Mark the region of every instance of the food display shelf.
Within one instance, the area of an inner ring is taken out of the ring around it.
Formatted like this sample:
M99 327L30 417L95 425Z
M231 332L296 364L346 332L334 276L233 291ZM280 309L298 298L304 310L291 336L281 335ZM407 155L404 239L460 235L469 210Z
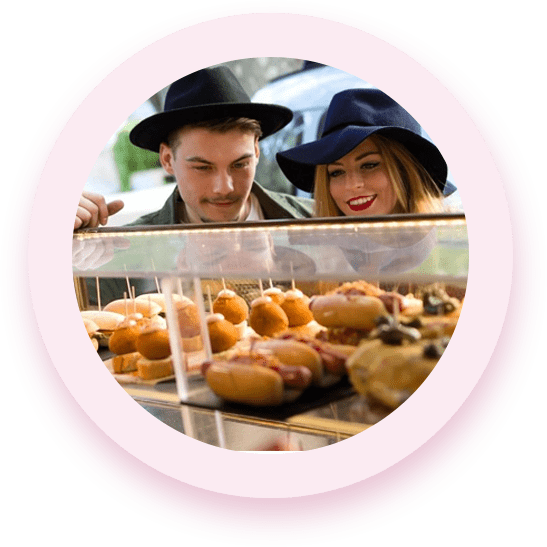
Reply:
M250 303L268 283L287 288L296 287L310 295L321 293L338 284L362 280L393 289L403 287L407 291L433 284L465 293L469 263L466 218L460 214L439 215L406 215L360 219L348 218L253 222L243 224L100 228L75 232L73 239L73 272L78 303L82 310L96 308L133 287L139 294L159 289L167 295L173 292L190 296L199 306L203 320L208 311L208 296L229 284ZM189 374L184 364L171 380L148 383L126 379L120 383L128 395L154 416L178 431L207 443L236 450L253 450L277 435L285 435L303 449L311 449L342 440L365 430L372 425L371 414L360 410L360 401L348 380L314 395L270 409L247 407L226 403L213 396L199 373Z

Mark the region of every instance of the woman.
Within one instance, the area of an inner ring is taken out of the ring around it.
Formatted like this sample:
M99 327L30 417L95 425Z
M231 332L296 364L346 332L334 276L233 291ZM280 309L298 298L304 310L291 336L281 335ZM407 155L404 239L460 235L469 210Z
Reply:
M447 166L439 150L428 140L422 136L419 124L397 103L379 89L349 89L336 94L329 105L322 135L318 140L278 153L277 161L285 176L297 187L307 192L313 192L315 200L315 215L319 217L381 215L403 213L433 213L443 211L443 191L447 194L455 189L447 180Z

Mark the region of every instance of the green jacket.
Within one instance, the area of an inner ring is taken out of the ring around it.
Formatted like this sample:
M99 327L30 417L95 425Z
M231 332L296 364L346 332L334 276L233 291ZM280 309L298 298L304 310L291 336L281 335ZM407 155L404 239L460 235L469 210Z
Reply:
M254 181L251 192L257 197L266 219L276 219L307 218L311 217L313 208L313 200L308 198L296 197L288 194L284 194L267 190ZM182 201L177 187L162 207L157 211L147 214L128 224L128 226L153 225L168 225L179 224L180 220L177 215L177 203Z
M267 190L255 182L251 191L258 199L264 215L267 220L298 218L307 218L312 216L313 200L308 198L301 198ZM180 195L176 187L160 210L144 215L126 226L174 225L180 223L177 213L177 203L181 201ZM101 301L105 303L118 298L123 298L123 294L127 289L127 283L126 279L102 278L100 281ZM155 292L156 288L153 279L130 279L130 284L135 287L137 295L146 292ZM97 304L96 284L94 279L87 279L87 286L89 302L92 306Z

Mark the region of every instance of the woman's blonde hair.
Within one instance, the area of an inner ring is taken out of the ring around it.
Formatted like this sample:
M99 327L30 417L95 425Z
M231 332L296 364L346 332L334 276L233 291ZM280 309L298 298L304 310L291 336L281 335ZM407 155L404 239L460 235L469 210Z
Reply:
M407 149L406 147L398 142L379 135L373 135L368 138L376 145L384 163L390 180L394 188L397 200L393 213L435 213L444 211L443 197L441 192L429 174ZM344 216L331 196L327 165L318 165L316 169L314 186L315 216L321 217Z

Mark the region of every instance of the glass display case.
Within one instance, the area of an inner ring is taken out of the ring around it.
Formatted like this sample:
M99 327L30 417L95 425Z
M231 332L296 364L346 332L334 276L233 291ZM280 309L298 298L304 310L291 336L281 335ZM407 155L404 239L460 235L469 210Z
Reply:
M274 406L251 406L227 401L215 395L202 374L202 365L226 354L213 352L208 327L214 301L222 290L234 291L249 307L271 287L282 292L297 289L309 299L332 292L345 284L365 282L383 292L418 295L427 287L435 287L461 302L465 294L469 258L466 222L462 214L438 215L394 215L386 217L291 220L230 224L104 228L82 230L73 235L73 272L78 303L81 311L104 309L114 300L133 302L132 297L160 293L166 297L163 314L168 328L173 374L147 381L136 375L112 372L114 378L136 402L165 424L200 441L235 450L312 449L341 441L366 429L386 415L365 400L345 374L324 385L308 389ZM199 314L198 334L187 337L181 335L179 310L174 300L175 296L195 303ZM269 338L255 333L246 322L235 348L248 338ZM107 367L113 355L105 345L97 352ZM324 327L314 321L315 328L306 332L306 336L316 338ZM135 310L125 308L125 316Z

